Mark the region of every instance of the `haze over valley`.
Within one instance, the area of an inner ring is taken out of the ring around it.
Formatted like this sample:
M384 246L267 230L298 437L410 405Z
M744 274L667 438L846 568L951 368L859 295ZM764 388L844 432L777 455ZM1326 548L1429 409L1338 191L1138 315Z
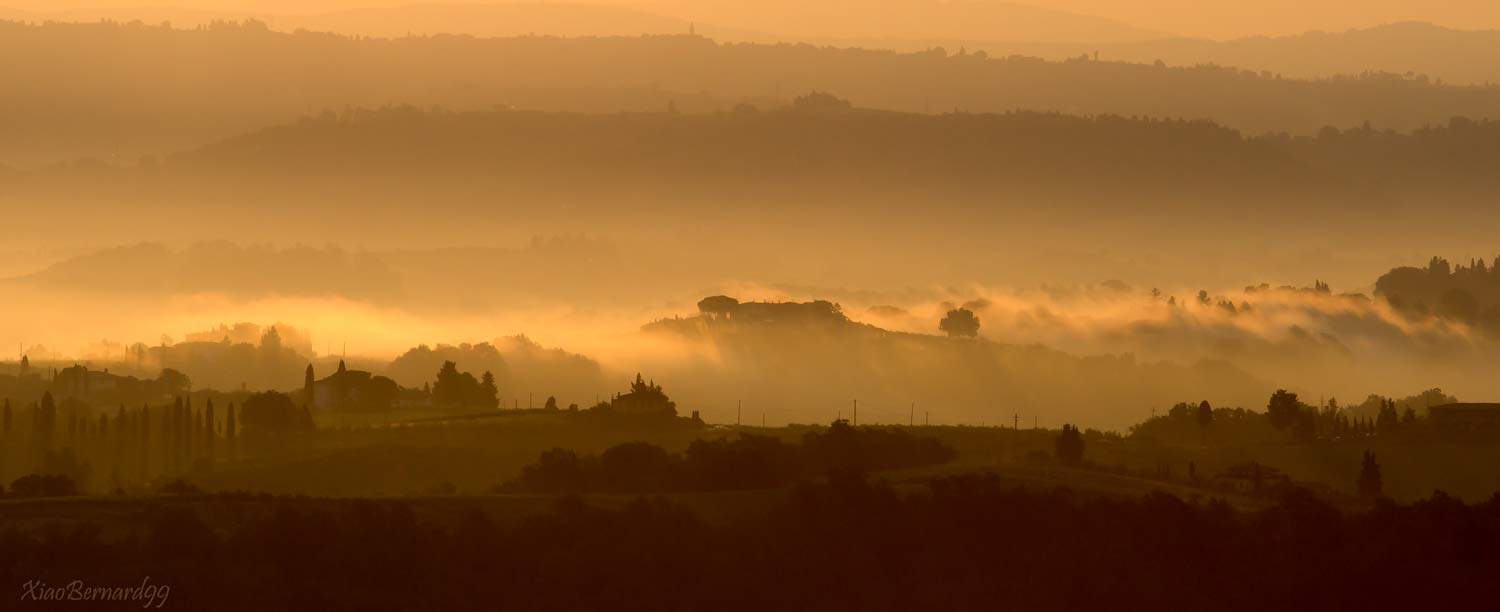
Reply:
M1500 5L1486 1L892 0L268 1L0 0L0 523L0 583L28 609L93 609L115 604L221 610L814 610L1485 609L1500 562L1500 241Z

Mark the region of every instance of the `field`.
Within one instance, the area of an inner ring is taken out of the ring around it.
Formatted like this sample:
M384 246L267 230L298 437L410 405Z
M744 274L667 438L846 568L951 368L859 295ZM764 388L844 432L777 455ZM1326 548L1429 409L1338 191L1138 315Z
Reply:
M498 419L466 419L391 426L327 427L278 449L228 457L182 476L202 493L172 496L155 492L160 482L107 495L100 482L84 488L88 495L69 498L0 500L0 519L12 527L39 528L53 523L96 522L108 530L133 531L162 507L190 506L208 521L228 530L234 522L276 505L328 506L359 498L400 499L422 516L444 521L478 512L505 524L546 512L558 500L550 495L498 494L496 486L519 475L522 468L551 447L596 454L618 443L644 441L678 453L694 440L734 437L742 434L775 437L792 444L823 426L759 427L652 427L602 423L567 414L530 413ZM937 438L957 452L955 460L941 465L871 474L906 495L924 492L930 479L966 474L990 473L1006 486L1041 491L1063 488L1081 496L1138 497L1157 491L1199 504L1218 499L1245 511L1274 504L1274 494L1249 491L1217 476L1231 466L1254 462L1283 471L1297 484L1347 512L1370 507L1353 493L1362 453L1372 449L1382 461L1387 496L1406 503L1440 490L1471 502L1484 501L1500 489L1500 472L1459 468L1496 464L1500 446L1420 443L1375 438L1340 442L1170 445L1092 431L1086 438L1085 463L1075 467L1060 465L1052 455L1057 432L1046 430L946 426L904 428L919 436ZM769 509L789 494L789 487L767 490L659 495L687 508L711 523L729 522ZM629 494L585 494L583 501L604 508L622 508L640 496Z

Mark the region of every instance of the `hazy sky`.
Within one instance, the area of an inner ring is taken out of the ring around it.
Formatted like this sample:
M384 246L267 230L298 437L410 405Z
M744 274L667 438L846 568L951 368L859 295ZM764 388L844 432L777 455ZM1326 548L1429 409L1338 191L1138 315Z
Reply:
M1441 2L1417 2L1413 0L1262 0L1254 3L1241 0L1034 0L1015 4L1060 10L1110 19L1141 28L1189 36L1219 38L1298 33L1314 29L1337 31L1399 21L1419 20L1462 29L1500 29L1500 2L1489 0L1448 0ZM790 10L803 14L784 22L803 30L828 28L828 36L838 36L841 20L866 6L905 16L920 12L922 6L948 4L939 0L815 0L746 2L737 0L595 0L585 3L623 6L730 27L762 26L780 21L769 14ZM255 13L306 13L370 7L423 4L408 0L179 0L165 2L133 0L0 0L0 7L33 11L63 11L103 7L114 9L141 5L158 6L173 5L191 9ZM920 30L922 24L907 23Z
M1365 27L1399 21L1425 21L1461 29L1487 29L1500 27L1500 3L1492 0L1448 0L1437 2L1420 2L1413 0L1262 0L1251 2L1240 0L1036 0L1033 4L1116 19L1138 26L1168 31L1184 35L1216 38L1297 33L1315 29L1332 31Z

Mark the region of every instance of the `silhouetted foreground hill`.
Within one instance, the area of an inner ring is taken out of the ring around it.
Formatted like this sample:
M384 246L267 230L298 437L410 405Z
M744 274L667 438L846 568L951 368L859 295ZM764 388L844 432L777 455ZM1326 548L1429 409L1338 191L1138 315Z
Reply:
M991 476L966 476L932 481L925 492L899 494L888 487L847 478L798 488L766 511L726 525L711 525L677 502L641 499L621 509L604 509L566 497L547 511L522 520L497 520L462 500L312 503L305 500L226 496L166 499L106 524L63 524L41 533L9 528L0 538L0 579L16 586L35 579L55 588L80 579L88 586L166 585L165 608L228 610L783 610L1055 610L1482 609L1493 601L1491 578L1500 570L1500 499L1470 506L1439 493L1407 507L1381 502L1371 512L1346 515L1302 491L1290 490L1276 505L1254 513L1237 512L1223 503L1186 502L1162 493L1134 499L1084 497L1065 490L1039 491L1007 487ZM22 609L44 609L55 602L22 601Z
M327 109L404 104L471 110L497 107L594 112L662 110L671 102L685 112L726 110L743 101L769 107L811 90L833 91L866 107L913 112L1029 110L1211 119L1253 133L1277 130L1309 135L1326 125L1349 127L1365 120L1404 131L1457 116L1494 117L1500 89L1448 87L1392 75L1312 81L1283 80L1272 74L1209 66L1186 68L1080 60L1053 62L1021 57L995 59L979 53L957 54L940 49L911 53L795 45L723 44L689 35L618 38L474 38L463 36L360 39L315 33L277 33L259 23L223 24L192 30L106 23L26 25L0 22L0 54L27 60L0 65L0 79L7 83L7 108L0 121L9 136L0 147L0 162L26 165L85 156L128 160L187 147Z

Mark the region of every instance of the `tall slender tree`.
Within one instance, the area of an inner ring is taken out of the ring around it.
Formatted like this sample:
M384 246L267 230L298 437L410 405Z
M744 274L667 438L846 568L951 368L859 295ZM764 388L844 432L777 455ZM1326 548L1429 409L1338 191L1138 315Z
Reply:
M315 400L314 387L315 377L313 365L309 363L305 371L304 384L303 392L304 396L303 400L305 404L310 406L315 404Z
M1383 486L1381 471L1374 454L1368 450L1363 453L1361 469L1357 483L1358 490L1361 496L1371 498L1378 497L1382 494Z
M236 418L236 409L232 401L227 407L225 431L226 454L230 460L234 459L237 453L236 430L237 423Z
M182 404L181 396L175 398L173 404L164 408L162 451L163 458L162 467L163 472L171 472L175 470L179 462L177 421L180 420L180 411Z
M39 410L39 433L41 437L41 442L44 449L50 448L56 425L56 408L53 396L49 391L45 391L41 399Z
M150 422L149 405L144 403L140 412L138 441L140 452L140 475L143 481L150 479Z
M1213 410L1210 404L1207 400L1203 400L1197 407L1195 416L1200 429L1206 434L1208 428L1212 425L1213 417Z
M204 419L204 455L208 463L212 464L214 460L214 406L211 398L208 398L206 405Z
M182 435L181 451L182 455L182 466L190 469L195 460L196 453L195 442L197 423L197 418L191 403L190 394L184 401L184 417L181 423Z

